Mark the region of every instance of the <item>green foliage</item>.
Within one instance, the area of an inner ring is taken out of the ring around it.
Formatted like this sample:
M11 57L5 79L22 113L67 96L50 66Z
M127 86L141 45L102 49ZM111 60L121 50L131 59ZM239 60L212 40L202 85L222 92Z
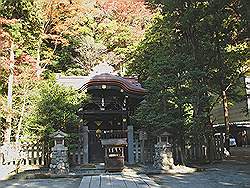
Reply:
M135 23L125 21L119 17L121 15L116 11L115 7L110 6L106 7L100 2L95 2L93 8L91 5L88 12L77 10L81 18L76 21L63 35L64 38L68 40L69 44L66 46L58 46L56 53L57 58L49 67L50 70L55 71L59 71L67 75L84 75L88 74L92 67L100 62L105 61L114 66L116 70L121 68L121 66L125 61L126 54L143 38L144 28L140 27L139 23L146 25L146 21L150 20L151 14L146 15L143 19L139 13L129 12L128 15L133 14L133 18L138 21L138 25L134 24ZM116 5L129 9L130 6L127 7L127 1L119 1ZM145 5L140 8L142 8L141 13L146 12ZM132 2L128 2L135 6L138 2L131 1Z
M29 115L28 113L26 119L25 124L25 131L24 129L25 134L47 135L50 133L59 129L66 132L75 130L80 124L80 119L77 114L78 110L83 103L87 101L87 96L83 93L79 92L72 88L61 86L52 81L43 81L34 89L31 98L32 102L31 107L32 109Z
M116 69L120 69L120 64L124 63L126 53L142 39L145 25L150 20L151 14L146 8L143 2L132 1L128 2L124 1L119 1L115 4L123 9L107 5L111 2L88 2L84 0L75 1L45 0L0 0L0 36L2 41L0 43L0 70L1 74L0 81L1 126L4 126L6 114L7 84L9 73L10 45L10 41L14 40L14 45L15 59L16 63L14 68L15 78L13 89L12 125L13 135L20 135L20 129L24 135L39 135L46 134L52 130L62 127L75 127L79 121L76 115L77 106L76 101L65 96L66 94L74 96L80 101L86 99L80 97L82 94L77 95L64 88L64 95L61 87L52 85L50 90L47 82L40 83L41 79L49 79L54 77L54 74L59 72L66 75L86 75L94 65L104 61L114 65ZM60 96L66 100L61 101L52 94L59 91ZM51 116L45 109L56 112L51 115L52 119L45 119ZM125 11L127 16L122 15ZM28 64L33 62L32 67ZM24 60L20 60L25 55ZM29 73L29 69L34 71ZM53 107L48 105L53 103ZM27 64L21 64L23 61ZM122 12L116 12L118 10ZM59 108L53 108L55 106Z
M2 0L2 5L0 8L0 16L5 18L12 19L18 19L17 23L13 24L9 27L9 30L18 45L23 48L23 51L29 51L32 53L34 53L35 48L37 44L38 38L40 34L41 26L41 17L42 16L38 15L39 11L35 5L35 1L33 0L22 0L18 1L12 0Z
M184 136L195 138L209 137L210 130L209 130L211 111L215 103L221 101L216 99L220 97L223 90L227 89L227 93L232 99L235 98L235 89L237 85L237 80L243 75L248 56L247 55L247 48L245 44L246 32L246 7L244 7L245 1L235 1L230 2L226 1L208 1L204 2L196 1L189 2L183 1L150 1L154 4L160 4L161 9L159 14L154 19L152 25L146 33L145 39L143 41L130 56L129 73L133 73L137 74L149 92L145 102L139 108L135 116L136 120L152 133L158 134L157 127L161 130L173 131L176 136L179 143L183 143Z
M210 117L214 104L220 102L221 93L226 90L230 102L242 99L243 93L238 80L249 68L249 55L247 41L247 1L228 1L224 0L216 1L175 1L149 0L151 4L156 5L158 11L151 22L152 13L148 10L143 1L112 1L104 2L100 1L89 4L85 1L35 0L0 0L0 18L17 19L17 21L10 24L1 25L1 29L12 37L16 46L15 55L17 60L25 52L31 56L31 61L35 63L36 73L44 71L43 75L46 79L52 77L56 71L68 75L86 75L95 64L105 61L115 66L116 70L121 69L120 74L124 73L124 65L128 64L129 74L136 74L149 92L144 102L138 109L134 117L138 125L148 130L152 134L157 135L159 131L167 129L176 133L178 142L183 143L184 138L190 136L197 138L206 136L209 131L207 127L211 122ZM15 72L19 73L14 85L13 106L13 126L16 130L24 114L23 133L27 135L37 134L42 135L47 134L53 130L60 129L66 130L74 128L80 123L76 113L81 101L83 102L87 100L86 96L71 89L62 87L50 81L39 81L32 79L35 71L29 72L30 65L26 63L15 67ZM7 88L9 49L6 41L6 48L1 48L0 87L1 121L4 118ZM25 106L25 114L21 113L23 105ZM145 28L149 29L144 36Z

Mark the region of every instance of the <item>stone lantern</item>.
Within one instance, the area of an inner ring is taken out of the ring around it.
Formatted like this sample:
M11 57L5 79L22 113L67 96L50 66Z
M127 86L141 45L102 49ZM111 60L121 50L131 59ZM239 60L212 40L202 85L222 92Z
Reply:
M68 157L67 153L68 149L69 148L65 147L64 142L65 137L68 136L67 134L59 130L49 135L53 140L54 138L54 147L52 148L51 159L50 170L52 173L61 174L65 174L69 172Z
M64 138L69 135L67 135L67 134L59 130L55 132L50 135L50 138L51 136L54 140L54 147L61 145L65 146L64 145Z
M172 146L171 142L172 140L171 138L172 136L173 135L167 132L162 132L164 133L160 134L159 135L157 138L157 144L155 144L155 151L153 159L154 161L153 166L158 169L169 170L167 169L172 169L174 166L174 162L172 152Z

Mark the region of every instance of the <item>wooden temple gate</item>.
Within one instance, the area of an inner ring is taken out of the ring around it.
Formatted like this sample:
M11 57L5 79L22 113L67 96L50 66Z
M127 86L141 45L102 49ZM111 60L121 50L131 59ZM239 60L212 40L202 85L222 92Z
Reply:
M72 86L79 90L86 92L92 97L89 103L84 105L79 109L79 113L84 123L80 126L79 137L79 142L76 149L74 151L70 151L70 159L72 164L78 164L97 163L104 162L104 151L103 146L101 143L101 139L114 139L119 138L126 139L128 144L125 150L125 160L130 163L134 163L134 140L133 125L131 125L130 118L136 106L143 100L146 93L146 90L141 87L136 78L130 77L121 77L114 74L113 68L105 63L102 63L93 68L93 70L88 77L80 77L77 79L70 77L58 77L57 82L66 86Z
M136 163L152 163L154 152L154 145L157 141L152 138L146 138L139 133L135 132L130 120L130 117L133 113L136 107L144 98L146 94L146 90L141 87L136 78L130 77L123 77L117 76L111 71L103 71L104 69L109 70L112 68L102 66L108 66L104 64L98 65L101 67L95 67L93 71L89 76L76 78L74 77L58 77L57 82L66 86L72 86L79 90L86 92L92 97L89 103L82 106L79 110L78 116L81 116L83 124L79 126L79 132L74 134L78 135L79 138L75 139L75 148L69 148L69 159L71 165L78 165L83 164L104 162L104 149L101 143L101 139L118 139L116 138L126 139L127 145L124 152L125 158L126 161L131 164ZM46 151L34 146L29 155L31 155L27 163L32 164L36 164L40 163L46 165L49 161L49 150ZM193 147L186 146L186 154L192 158L194 155L198 156L196 151L200 151L206 156L206 148L202 146L201 149L193 149ZM221 149L218 149L217 155L221 155ZM47 159L47 161L43 163L43 159ZM38 150L40 152L32 152Z

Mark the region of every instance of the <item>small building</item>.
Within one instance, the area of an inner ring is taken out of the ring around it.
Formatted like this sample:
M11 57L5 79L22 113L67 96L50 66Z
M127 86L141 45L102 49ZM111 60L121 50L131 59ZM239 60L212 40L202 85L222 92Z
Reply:
M143 100L146 92L135 77L122 77L115 74L112 67L106 63L102 63L93 68L93 71L87 76L60 76L57 78L57 82L65 86L70 86L88 93L92 97L89 103L84 105L79 109L79 113L82 118L84 123L81 127L80 130L82 137L81 150L83 155L78 163L82 164L87 163L97 163L104 162L104 148L101 142L102 139L107 139L126 138L128 145L125 149L125 162L134 163L133 142L133 125L131 124L130 117L137 105Z
M250 78L248 75L245 79L246 97L244 97L241 101L237 103L232 106L229 106L229 112L230 132L230 137L235 138L237 143L237 146L248 145L250 144ZM224 124L224 115L223 108L222 104L217 106L216 106L212 113L213 113L213 115L214 125L213 125L215 132L220 133L224 132L225 127Z

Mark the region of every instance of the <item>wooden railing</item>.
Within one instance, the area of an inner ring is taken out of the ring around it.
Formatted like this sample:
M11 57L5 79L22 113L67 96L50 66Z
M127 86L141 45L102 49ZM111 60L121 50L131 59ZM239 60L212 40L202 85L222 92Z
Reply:
M42 143L30 144L27 143L23 144L21 152L24 155L21 160L21 164L19 165L24 165L29 166L27 165L38 166L48 166L50 158L49 153L50 153L48 145L47 148L44 142L40 142Z
M220 137L214 137L213 141L211 141L210 145L206 144L200 144L198 143L194 144L186 145L183 152L184 156L181 156L180 148L176 145L172 145L173 158L175 159L175 162L181 162L183 157L185 162L189 163L196 162L204 162L214 160L219 160L223 159L224 155L224 148L223 139ZM135 136L134 141L134 158L136 163L153 163L154 149L153 141L146 141L143 143L139 138Z
M82 161L83 157L83 154L84 156L83 152L79 151L70 151L69 154L69 161L70 165L78 165L83 164L83 159Z

